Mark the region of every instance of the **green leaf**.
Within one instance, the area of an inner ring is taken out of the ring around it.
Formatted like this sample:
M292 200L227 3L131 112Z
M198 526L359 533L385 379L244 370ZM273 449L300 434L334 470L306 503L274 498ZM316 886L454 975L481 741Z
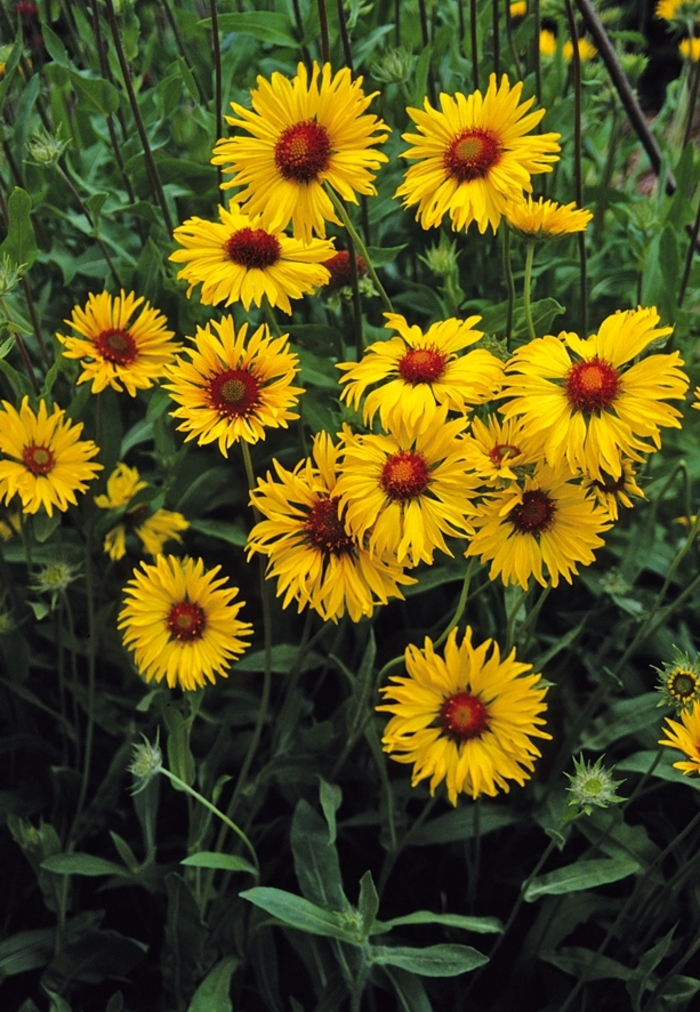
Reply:
M233 1007L230 998L230 983L232 975L240 964L240 960L233 956L227 956L214 966L197 989L188 1007L187 1012L232 1012Z
M676 928L676 923L663 938L640 958L638 964L627 981L626 988L631 998L634 1012L641 1012L641 1001L645 991L654 987L655 983L653 972L659 964L666 956L671 945Z
M43 987L52 1002L54 1012L72 1012L70 1005L57 993L51 990L47 987Z
M80 875L88 877L96 877L104 875L114 875L131 878L131 872L123 866L99 857L83 853L65 853L53 855L47 858L41 863L40 867L55 874L66 875Z
M525 890L524 899L528 902L533 902L543 895L561 895L581 891L605 884L617 881L639 871L640 867L638 862L630 858L620 858L582 860L534 879Z
M422 976L437 977L453 977L472 970L488 962L488 957L474 949L463 945L446 943L423 948L372 946L368 957L371 961L380 965L392 965Z
M329 842L329 830L326 822L304 799L300 799L295 808L291 828L291 842L295 871L302 894L309 900L323 908L343 912L351 911L350 903L344 893L338 857L334 843Z
M104 192L95 192L86 201L86 206L87 206L94 223L97 223L103 206L108 197L108 194Z
M260 41L296 48L298 42L292 32L289 18L285 15L261 11L249 13L224 13L219 15L218 20L219 31L250 35ZM210 29L212 24L211 18L199 20L198 25Z
M179 70L188 92L195 103L199 103L201 98L197 84L193 74L186 62L180 54L177 54L177 61Z
M123 1012L124 1008L124 999L121 991L116 991L110 998L105 1009L105 1012Z
M383 922L377 921L371 933L375 934L384 933L398 926L417 924L438 924L462 929L479 933L501 933L502 925L498 918L469 916L456 914L440 914L421 910Z
M322 810L328 826L328 844L333 845L336 839L336 822L335 815L339 808L342 802L342 791L340 787L334 784L329 783L319 776L320 787L319 790L319 798Z
M126 868L134 875L138 874L141 869L140 863L128 843L120 835L115 832L110 830L110 836L115 847Z
M334 938L357 945L358 941L355 932L346 928L346 919L337 912L323 909L300 896L272 887L255 887L238 894L242 897L289 926L310 934Z
M113 114L118 110L120 101L118 89L110 82L100 77L91 77L70 67L68 72L71 83L79 99L86 109L99 113L105 116Z
M163 973L167 988L174 995L189 995L194 993L197 982L201 980L206 966L204 955L209 930L202 921L196 899L182 877L171 872L165 879L168 897L168 905L165 935L165 949L162 959Z
M42 35L46 49L54 62L60 66L65 67L69 67L69 58L65 47L62 41L45 22L42 26Z
M657 727L660 719L659 708L659 692L642 693L633 699L627 699L614 703L604 714L593 721L588 732L584 732L580 742L580 747L588 750L601 751L607 749L610 745L626 735L633 734L649 727Z
M23 189L15 186L8 202L9 226L6 237L0 246L0 255L6 254L16 268L25 265L30 268L39 253L30 214L32 206L31 196Z
M190 529L228 543L241 548L246 545L248 538L247 532L239 522L229 522L217 520L194 520L190 522Z
M252 864L240 856L203 851L191 855L181 861L181 865L207 868L234 872L245 871L257 877L257 872Z
M7 57L3 79L0 82L0 113L4 103L5 96L8 90L21 56L23 48L23 38L21 27L16 36L12 49Z
M299 652L298 646L287 644L278 644L272 648L272 673L286 674L296 665ZM258 651L246 655L236 663L236 671L259 672L265 671L265 651ZM304 655L301 671L310 670L323 666L326 662L324 658L312 651L308 651Z
M302 385L307 384L320 388L334 390L338 396L340 391L339 382L339 374L333 363L326 358L320 357L305 349L297 347L294 352L299 356L301 367L300 381Z
M370 869L363 874L360 880L360 888L358 904L358 909L360 916L360 929L363 938L367 938L372 932L379 906L379 898Z
M424 824L410 839L410 845L421 846L462 841L473 838L477 830L474 818L475 810L473 806L457 809ZM490 804L487 802L482 805L478 826L478 832L482 836L512 824L518 820L517 815L499 805Z
M401 251L405 249L408 244L391 247L367 247L367 252L374 267L381 267L393 262Z
M395 967L384 966L382 970L391 984L400 1003L399 1008L403 1012L434 1012L420 979L413 974Z
M0 942L0 980L38 968L47 964L52 957L55 939L55 933L53 928L46 928L16 933Z
M688 788L700 791L700 778L685 774L680 770L674 768L673 763L683 758L680 753L671 749L664 749L659 760L657 750L649 750L637 752L627 757L616 764L615 772L627 772L648 773L652 776L669 782L682 783Z
M616 979L628 981L633 971L615 960L603 955L597 955L590 950L580 947L564 947L556 952L542 952L538 953L539 958L574 976L578 977L585 971L587 980Z

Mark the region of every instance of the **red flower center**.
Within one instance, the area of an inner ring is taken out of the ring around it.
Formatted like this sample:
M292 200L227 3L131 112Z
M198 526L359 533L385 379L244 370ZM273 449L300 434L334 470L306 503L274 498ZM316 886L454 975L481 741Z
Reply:
M414 453L408 450L402 450L389 456L384 465L379 480L380 486L390 499L396 501L408 501L421 495L429 485L430 473L428 465L422 454Z
M480 698L466 691L461 691L443 701L439 713L439 719L443 729L448 737L457 742L462 742L482 736L489 727L489 717L487 708Z
M206 622L205 613L199 606L188 601L182 601L171 608L167 618L167 625L172 638L182 642L191 642L202 637Z
M101 332L95 340L95 345L103 359L121 365L126 365L132 362L137 356L137 348L133 337L129 332L118 328L112 328Z
M331 144L327 129L313 120L305 120L285 129L279 137L274 149L274 158L277 169L285 179L300 183L307 183L317 178L319 174L328 167L331 151Z
M398 372L405 381L414 385L421 383L431 383L437 381L444 373L448 356L432 348L417 348L409 351L403 356L398 365Z
M597 357L577 363L570 368L566 377L565 392L571 406L577 410L587 412L598 412L610 407L618 394L620 385L620 377L616 368Z
M281 244L275 235L269 233L262 229L251 229L246 227L233 233L224 245L225 256L234 263L248 269L263 269L274 265L279 261L281 254Z
M23 461L26 468L36 475L44 475L50 472L54 467L56 463L55 455L49 447L43 446L31 445L24 448L22 454Z
M520 448L512 444L502 444L496 443L488 453L489 458L494 465L498 467L508 458L515 457L521 454Z
M443 157L443 164L448 174L462 183L484 178L488 175L490 169L500 161L501 149L497 136L491 131L479 128L467 129L451 142Z
M556 511L556 504L542 489L534 489L524 492L522 502L514 507L509 514L509 518L519 533L528 534L540 534L547 531L553 524Z
M248 414L257 406L259 399L259 385L255 378L249 371L240 369L230 369L218 375L212 380L210 388L210 399L212 407L221 413L232 416L242 416Z
M329 270L331 276L327 286L334 288L338 288L350 285L352 281L352 277L349 251L340 251L327 261L323 262L323 266ZM362 256L356 255L357 274L359 279L366 276L368 272L367 264Z
M317 501L312 508L304 525L305 534L310 544L324 554L329 555L341 556L352 552L355 546L354 540L346 532L339 514L339 501L337 497Z

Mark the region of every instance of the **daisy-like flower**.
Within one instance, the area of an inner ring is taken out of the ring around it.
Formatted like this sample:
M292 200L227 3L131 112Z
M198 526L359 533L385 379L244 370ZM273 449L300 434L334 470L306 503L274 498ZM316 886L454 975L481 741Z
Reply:
M465 437L465 446L467 458L474 471L489 485L499 487L518 478L517 469L540 460L541 456L528 442L524 436L522 423L517 420L502 421L496 415L490 414L487 424L477 417L473 417L470 430Z
M418 204L416 217L424 228L437 227L448 212L454 229L466 229L474 220L482 234L489 224L495 232L508 201L532 191L530 175L551 171L550 163L558 160L558 133L533 134L545 111L529 112L534 98L521 103L522 81L511 87L505 74L499 87L493 73L486 94L477 91L468 96L461 94L440 96L441 111L434 109L426 98L423 110L409 108L408 112L421 133L402 135L412 146L403 156L419 162L407 170L404 183L396 190L396 196L404 197L404 207Z
M160 380L167 365L171 362L181 346L171 340L175 333L167 329L167 319L146 301L138 314L134 315L145 299L123 290L120 297L113 297L106 291L98 295L90 294L84 308L75 305L71 318L64 321L80 336L56 334L66 358L81 360L83 370L78 378L77 383L91 382L94 395L109 386L119 392L125 388L133 398L139 389L147 389Z
M700 59L700 38L694 37L692 38L685 38L680 41L678 48L682 58L697 63Z
M574 202L564 205L560 205L553 201L545 201L541 196L536 202L529 196L525 199L509 201L506 207L505 216L510 228L527 241L557 240L575 232L585 231L593 216L589 210L577 208Z
M277 579L277 597L284 595L283 608L296 599L299 611L309 604L324 620L338 621L347 612L354 623L373 614L375 606L386 604L390 598L404 598L399 586L415 583L414 579L405 575L394 559L371 555L360 540L347 533L336 489L340 445L334 445L328 434L322 432L315 437L312 457L301 462L293 472L288 471L275 460L276 481L268 471L267 480L259 479L257 488L251 493L251 502L265 518L254 526L249 536L248 553L259 552L269 557L267 577Z
M464 538L473 531L468 518L474 511L470 500L478 483L466 460L462 436L464 422L462 418L447 422L447 406L435 410L428 424L413 427L404 422L385 435L346 436L346 447L335 491L340 500L347 529L360 541L367 544L371 555L394 555L399 565L416 566L421 560L431 565L435 549L451 555L443 536Z
M252 111L232 102L235 117L226 117L228 124L249 133L219 140L214 149L213 164L226 166L223 171L234 175L223 187L245 187L236 197L250 215L262 214L263 228L276 232L285 229L291 220L294 236L309 242L313 233L324 238L326 220L340 224L324 186L328 185L345 200L357 203L356 194L371 195L377 193L372 181L376 171L388 158L372 146L385 141L390 131L381 120L365 112L374 96L362 92L362 76L353 81L349 68L344 68L333 75L329 63L320 68L314 62L310 77L304 65L299 62L296 76L291 81L278 72L274 72L270 82L258 76L256 90L251 92Z
M178 428L186 433L186 441L197 438L198 446L217 441L221 454L228 457L228 448L240 439L252 444L265 437L266 427L287 427L287 422L299 416L292 410L304 389L291 385L299 370L298 357L290 352L286 334L272 339L267 324L261 325L248 339L246 322L236 332L233 317L226 316L197 329L194 349L189 350L189 359L179 357L167 372L168 381L163 385L178 406L172 417L184 419Z
M684 710L680 713L681 723L666 717L667 725L661 729L666 734L667 738L659 740L658 744L668 746L679 750L687 755L687 761L681 761L673 763L674 767L681 770L684 774L695 773L700 773L700 702L695 702L690 710Z
M597 49L586 37L578 37L578 48L579 58L581 62L585 62L594 58L597 54ZM571 61L573 54L573 42L569 39L564 42L562 50L564 58L567 62Z
M527 0L515 0L509 4L509 15L512 20L521 19L527 14Z
M202 284L200 300L205 305L223 303L227 306L240 300L248 311L252 302L259 307L266 296L271 305L291 314L290 298L296 300L328 283L330 273L323 263L335 252L332 241L312 239L308 244L279 232L268 231L261 227L261 215L251 219L233 203L227 209L220 205L218 224L194 216L175 229L172 236L185 248L174 251L168 259L186 264L176 276L189 282L188 298L196 284Z
M661 694L662 698L658 705L672 705L678 713L691 710L700 701L700 655L696 655L695 659L691 661L689 654L673 646L673 662L664 662L661 669L655 668L659 676L656 688Z
M496 795L499 790L509 792L512 780L522 786L529 779L540 752L532 738L552 739L543 729L546 687L540 686L540 674L528 674L533 666L516 661L514 649L501 661L498 645L489 639L477 647L472 644L472 629L468 626L459 646L456 627L448 636L442 658L435 653L432 641L426 637L423 650L409 644L405 652L407 676L390 676L391 685L379 689L386 701L376 709L394 714L386 727L382 744L394 761L413 764L412 787L429 776L431 796L444 779L449 799L454 806L461 792L476 798L481 794Z
M99 447L91 440L80 440L83 423L74 424L64 418L65 412L55 405L50 415L46 403L41 399L38 412L34 412L25 395L18 412L8 401L3 401L0 413L0 451L4 457L0 462L0 496L7 505L17 494L20 498L23 513L36 514L42 506L51 517L55 506L61 513L77 503L76 493L85 491L103 465L92 460L99 452Z
M225 587L226 577L216 578L221 566L206 571L202 559L185 558L181 560L171 555L159 555L154 564L142 563L125 587L125 602L117 621L125 646L133 652L136 666L145 680L161 682L165 678L169 687L191 691L204 686L207 680L214 683L217 675L227 678L229 663L248 649L252 626L236 617L246 602L233 602L239 592L237 587Z
M539 36L539 50L542 55L548 57L552 56L556 53L557 45L557 39L553 32L547 29L541 29Z
M695 22L700 21L700 4L699 0L658 0L655 12L655 16L660 19L676 22L683 26L690 22Z
M678 353L653 354L632 365L627 365L653 343L671 333L672 327L657 327L659 316L654 307L614 313L603 321L598 332L585 340L570 332L536 339L518 349L506 367L506 384L502 396L512 398L500 409L506 417L523 416L527 435L542 440L547 461L555 467L565 459L571 469L605 482L607 475L616 480L622 473L622 458L642 461L639 451L650 452L660 449L660 427L679 427L680 411L663 400L684 398L689 380L680 368L684 364Z
M503 366L500 360L484 349L478 349L458 358L457 353L479 341L484 333L473 328L481 319L476 315L465 320L451 319L432 324L424 334L418 326L410 326L400 314L386 313L386 327L398 333L388 340L376 342L368 347L359 363L341 363L337 367L345 372L340 381L345 385L340 397L357 410L369 385L382 384L367 395L363 407L363 420L368 426L378 411L383 429L395 428L403 417L413 427L429 424L436 405L445 404L451 410L464 414L470 406L487 401L498 393L503 379Z
M630 461L623 458L621 462L621 473L617 478L613 478L609 475L603 475L602 479L584 479L584 487L593 492L596 500L606 509L612 520L617 520L619 515L619 505L630 508L634 505L629 496L645 498L643 490L638 486L634 469Z
M573 575L578 573L578 564L587 565L594 561L594 550L604 545L599 533L610 528L611 522L607 513L578 485L569 480L571 476L563 469L554 470L543 464L531 477L526 477L522 486L514 484L485 498L472 522L477 531L465 552L465 556L479 556L483 562L491 561L489 577L492 581L500 577L505 585L516 583L526 590L531 576L542 585L558 586L560 576L571 584Z
M106 534L103 545L104 550L114 562L126 555L126 536L130 529L140 538L146 552L154 556L160 554L166 541L170 540L181 541L181 532L189 528L189 523L181 513L160 508L150 515L148 503L140 503L125 512L120 522ZM148 487L146 482L140 479L138 470L120 461L108 479L106 493L95 497L95 505L103 509L119 509L128 505L136 493Z

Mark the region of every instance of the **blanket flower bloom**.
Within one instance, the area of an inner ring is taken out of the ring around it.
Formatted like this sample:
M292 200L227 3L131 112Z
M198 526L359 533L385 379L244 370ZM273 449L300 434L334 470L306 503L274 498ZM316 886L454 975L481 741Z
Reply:
M403 416L410 426L419 425L422 419L429 421L435 408L444 403L453 411L465 414L471 406L485 402L497 394L502 384L503 364L486 349L476 349L460 357L456 354L479 341L484 333L474 329L481 317L473 316L465 320L451 319L432 324L424 334L418 326L410 326L400 314L386 313L386 328L397 333L388 340L375 342L367 347L359 363L341 363L336 366L345 373L340 380L344 387L340 397L357 410L369 386L380 384L366 396L362 410L364 425L370 425L377 411L384 430L398 426Z
M390 131L381 120L365 112L374 96L362 92L362 76L353 81L349 68L343 68L334 75L328 62L321 68L314 62L310 75L302 62L298 64L297 74L291 81L276 71L269 82L259 75L256 89L251 92L252 111L232 102L235 117L225 117L229 125L245 131L251 136L238 135L217 141L212 161L234 177L222 187L245 187L236 197L250 216L262 214L262 227L273 232L284 230L291 221L294 236L308 242L314 233L324 239L326 221L340 224L324 185L330 186L343 200L357 203L357 194L374 195L373 174L388 157L372 146L384 142Z
M311 457L302 462L291 472L282 467L277 460L273 461L278 481L268 472L266 480L258 479L258 487L251 492L251 502L265 518L252 528L248 542L248 553L259 552L269 557L267 576L278 580L277 596L284 594L283 608L296 599L299 612L308 604L325 620L337 621L347 612L354 623L373 614L375 606L386 604L390 598L403 598L399 585L413 584L416 580L405 575L394 559L371 555L359 539L347 533L336 489L340 445L334 445L329 435L321 431L315 438Z
M287 427L287 422L299 416L291 410L304 390L291 384L299 371L298 357L290 352L286 334L272 339L267 324L260 325L248 339L248 325L244 322L236 332L233 317L227 316L197 329L194 349L188 349L189 359L179 357L167 373L168 381L163 386L179 406L171 415L184 420L177 428L187 433L185 440L197 439L199 446L216 441L222 454L228 457L228 449L240 438L251 444L265 438L266 427Z
M662 732L668 736L659 740L658 744L668 746L679 750L685 754L687 759L672 764L675 768L680 769L684 775L691 773L700 773L700 702L695 702L690 710L683 710L680 714L680 722L666 717L667 726L663 727Z
M524 436L522 423L516 419L505 421L500 420L497 415L490 414L486 423L477 417L472 418L470 429L465 438L465 446L470 464L487 485L499 487L518 478L518 468L541 461L541 455L528 442Z
M467 229L474 220L482 234L489 224L495 232L510 200L521 198L523 192L532 193L531 175L551 171L551 162L558 161L558 133L533 134L545 110L530 112L533 97L521 103L522 81L511 87L506 74L497 85L496 75L492 73L485 96L479 90L471 94L440 95L441 111L435 110L425 98L423 110L409 108L408 112L420 132L403 134L403 139L413 145L403 156L418 163L409 168L395 196L403 198L404 208L418 204L416 218L425 229L438 226L448 213L454 229Z
M456 805L460 792L475 798L482 794L494 796L500 790L509 792L512 780L522 786L529 779L540 752L532 738L552 739L543 729L546 687L541 686L540 674L530 674L533 665L517 662L515 648L502 661L498 645L490 638L478 646L472 644L472 630L468 626L461 643L457 644L457 628L451 631L444 646L444 658L436 654L431 640L427 636L422 650L411 644L405 650L407 676L389 676L392 684L379 689L385 701L375 709L393 714L382 738L384 750L397 762L413 764L412 786L430 776L430 795L444 779L451 804Z
M575 201L564 206L541 197L535 202L529 194L526 199L508 201L504 214L511 229L527 241L555 241L573 233L585 231L594 214L588 210L577 208Z
M227 209L220 205L218 224L193 216L173 231L173 238L185 248L174 251L168 259L185 265L176 276L189 282L188 298L196 284L202 284L200 300L205 306L223 302L228 306L240 300L247 311L252 303L259 307L266 296L271 306L277 306L288 314L292 313L290 299L296 300L328 283L331 274L324 264L336 251L332 242L316 238L306 243L280 232L268 231L261 227L261 215L251 218L242 212L235 203Z
M55 405L50 415L45 400L40 400L38 412L34 412L25 395L18 411L8 401L2 401L0 413L0 451L5 459L0 459L0 496L7 505L16 495L20 496L23 513L34 514L43 506L50 517L55 506L61 513L77 503L76 492L86 492L89 483L104 466L92 460L99 452L99 447L91 440L80 440L83 423L74 424L64 418L65 412Z
M120 297L113 297L107 292L89 295L85 307L75 306L71 318L64 321L80 336L56 334L66 358L81 360L83 370L78 378L77 383L89 382L93 385L91 391L95 395L109 386L119 392L125 388L130 396L135 397L138 390L150 388L159 381L166 366L171 362L182 346L171 340L175 333L167 329L167 320L159 311L132 292L128 294L122 289ZM143 303L140 313L134 315Z
M160 508L150 514L148 502L141 502L124 512L122 519L106 534L103 545L104 552L114 561L123 558L127 551L126 538L128 531L133 531L141 541L146 552L155 556L161 554L166 540L181 541L181 532L189 528L189 523L181 513ZM137 493L148 487L148 483L140 479L138 470L120 461L107 480L106 493L95 497L95 505L102 509L119 509L128 505Z
M521 485L514 483L504 490L485 497L472 521L476 533L465 552L465 556L479 556L482 561L492 561L489 577L493 581L500 576L504 584L517 583L526 590L530 576L543 586L550 582L553 587L558 586L560 575L570 584L579 564L588 565L594 561L593 550L604 545L599 533L610 528L611 523L608 513L594 502L581 486L569 480L572 476L564 469L554 470L543 464Z
M680 368L684 363L677 352L650 355L635 363L629 364L652 343L671 333L672 327L658 327L659 316L655 308L639 308L607 316L596 333L585 341L572 332L535 339L517 350L506 367L506 383L501 396L511 398L500 410L508 418L521 415L527 435L542 440L547 461L554 467L566 460L570 469L605 482L606 474L616 480L621 474L623 456L640 462L640 451L649 452L660 449L660 427L679 427L680 411L663 401L683 398L690 382Z
M188 692L216 681L216 676L227 677L229 663L247 649L252 626L236 617L246 602L233 602L239 592L237 587L225 587L226 577L216 578L221 566L206 571L202 559L185 558L181 560L171 555L158 555L154 564L142 563L125 587L125 602L118 619L118 628L123 631L124 646L133 651L136 666L145 681L166 681L170 688L177 686Z

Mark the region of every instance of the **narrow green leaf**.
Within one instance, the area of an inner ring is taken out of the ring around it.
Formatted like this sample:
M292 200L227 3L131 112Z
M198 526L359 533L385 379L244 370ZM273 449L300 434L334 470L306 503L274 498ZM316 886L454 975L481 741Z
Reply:
M375 946L371 947L370 960L380 965L393 965L421 976L436 977L453 977L472 970L488 962L488 957L471 947L455 944L440 944L423 948Z
M85 108L107 116L116 112L119 107L120 98L117 88L110 82L100 77L91 77L70 67L68 72L71 83L78 96Z
M622 879L641 870L638 862L629 858L620 858L583 860L534 879L525 890L524 899L528 902L533 902L543 895L561 895L581 891Z
M250 35L262 42L269 42L284 46L297 47L297 42L292 32L289 18L281 14L260 11L248 13L224 13L219 15L218 19L219 31ZM211 28L211 18L199 20L198 24L205 28Z
M462 841L471 838L475 835L474 806L457 809L426 823L411 837L410 844L414 846L421 846ZM482 807L479 819L478 830L481 836L505 827L516 821L518 816L500 806L485 802Z
M367 247L367 251L371 262L374 267L381 267L393 262L401 251L406 248L407 244L400 244L402 245L391 247Z
M338 857L334 843L329 842L329 833L327 823L304 799L300 799L295 808L291 830L291 842L295 871L301 892L304 897L322 908L343 912L351 911L350 904L344 892Z
M180 54L177 54L177 61L179 69L188 92L195 103L199 103L201 98L197 84L193 74L186 62Z
M15 267L26 266L30 268L39 253L30 214L32 206L31 196L23 189L15 186L8 202L9 226L6 237L0 246L0 255L7 254Z
M21 56L23 47L23 43L22 30L20 29L17 34L12 49L7 58L5 65L5 69L3 78L0 82L0 111L2 111L5 97L10 85Z
M229 522L217 520L205 520L194 520L190 522L190 528L195 531L239 547L245 546L247 542L248 534L239 522Z
M55 939L55 933L53 928L46 928L16 933L0 942L0 980L46 965L52 957Z
M631 999L634 1012L641 1012L641 1002L645 991L654 987L655 983L653 972L666 956L670 948L677 925L676 923L660 941L640 957L638 964L627 981L626 988Z
M47 858L41 863L40 867L55 874L66 875L80 875L88 877L96 877L104 875L114 875L131 878L131 872L121 865L99 857L83 853L73 853L69 854L64 853L54 855Z
M335 815L342 802L342 791L340 787L334 784L329 783L319 776L320 787L319 792L321 807L328 826L328 844L334 845L336 838L336 822Z
M556 952L542 952L538 954L539 958L574 976L578 977L585 971L587 980L616 979L627 981L632 974L632 970L615 960L603 955L596 956L593 951L580 947L563 947Z
M424 988L419 978L413 974L398 968L385 966L381 969L391 984L399 1002L399 1009L403 1012L434 1012Z
M59 36L50 28L48 24L42 23L42 35L46 49L54 62L62 67L69 67L69 58L65 47Z
M429 911L419 910L408 915L397 917L385 922L376 921L371 934L384 933L398 926L418 924L438 924L462 929L479 933L498 933L502 931L502 924L497 918L487 917L477 917L455 914L440 914Z
M363 938L367 938L372 932L379 906L379 898L370 869L363 874L360 880L360 888L358 904L358 909L360 916L360 929Z
M338 913L321 908L300 896L272 887L256 887L238 894L243 898L264 910L289 926L311 934L334 938L354 944L359 944L356 935L345 927L345 918Z
M214 966L197 989L188 1007L187 1012L232 1012L233 1007L230 998L230 983L232 975L240 964L240 960L233 956L227 956Z
M257 877L257 872L253 865L242 857L214 852L199 852L189 856L181 861L182 865L230 871L245 871Z

